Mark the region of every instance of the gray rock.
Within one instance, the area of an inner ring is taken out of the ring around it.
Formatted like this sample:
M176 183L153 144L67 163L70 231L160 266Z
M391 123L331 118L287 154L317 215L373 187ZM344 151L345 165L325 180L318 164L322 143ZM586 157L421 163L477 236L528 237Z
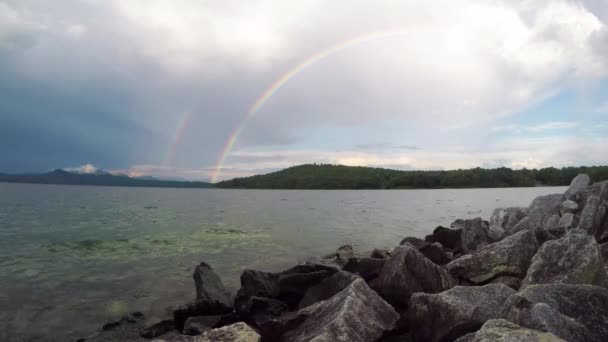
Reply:
M453 341L456 342L472 342L475 338L476 332L472 333L470 333L463 336Z
M572 200L567 200L561 203L560 211L561 215L563 215L567 213L576 213L579 209L578 203Z
M416 248L419 249L429 245L433 242L424 240L414 237L405 237L400 243L400 245L404 245L404 244L408 243L412 245ZM432 240L432 238L429 238L429 240Z
M438 294L415 293L411 298L408 310L408 316L415 339L419 341L438 341L453 340L465 334L478 330L487 320L500 317L502 307L508 297L516 292L503 284L489 284L481 287L470 287L458 286Z
M521 231L526 230L534 231L534 226L530 217L526 216L516 224L512 227L505 231L505 235L509 236L513 235Z
M602 285L606 284L606 273L603 267L603 262L599 247L594 238L588 235L584 231L578 230L572 230L567 235L557 240L548 241L543 244L533 258L530 266L525 277L522 282L522 288L532 284L556 283Z
M456 220L452 225L460 228L447 228L440 226L436 227L432 234L425 237L425 240L431 243L438 242L445 248L449 249L457 253L462 252L462 227L464 224L464 220ZM460 222L457 224L455 223Z
M495 236L497 235L501 235L500 232L504 232L505 234L508 232L527 215L527 208L519 207L511 207L509 208L499 208L495 209L489 221L489 227L490 231L493 236L494 241L498 241L505 236Z
M541 226L536 227L535 231L537 239L541 244L546 241L557 239L561 237L566 233L566 229L560 225L561 218L559 214L554 214L547 218Z
M578 226L579 218L579 217L572 213L565 213L560 219L559 223L558 221L558 226L560 230L562 230L566 232Z
M227 308L232 308L233 298L231 294L226 288L220 278L208 264L201 262L195 269L193 275L196 291L196 301L202 301L210 303L210 305L223 306ZM218 304L212 304L216 302Z
M193 273L193 277L196 289L196 302L181 306L174 311L173 318L177 331L182 331L185 322L187 318L195 316L214 315L222 315L233 311L233 302L231 293L226 289L219 276L213 271L212 267L202 261L195 269Z
M246 324L241 322L208 331L199 336L192 337L192 342L258 342L261 340L261 336L253 329Z
M594 229L593 234L597 241L601 243L608 241L608 202L604 200L600 205L596 213L596 216L594 220Z
M327 300L343 289L354 281L361 278L358 276L346 271L340 271L321 281L320 283L309 288L300 302L297 308L302 309L320 301Z
M529 221L525 222L528 228L537 234L537 238L540 242L544 242L542 234L543 230L551 230L544 227L548 225L552 226L554 223L555 215L559 215L561 205L565 198L563 194L554 194L550 195L540 196L534 199L528 210L528 215ZM522 219L518 225L524 223ZM520 230L522 227L518 227Z
M608 265L608 242L606 242L600 245L600 252L604 261L605 265Z
M565 193L566 198L571 199L576 197L576 195L589 186L590 182L590 179L588 175L584 174L579 174L572 180L570 185L568 189Z
M165 334L172 331L176 330L173 320L164 320L156 323L150 324L143 328L140 333L140 336L146 338L154 338Z
M465 255L451 262L446 266L450 273L459 278L463 278L478 284L486 283L500 276L509 276L522 277L525 275L531 260L538 248L538 244L533 233L528 230L524 230L495 243L486 246L473 254Z
M431 244L423 247L418 250L426 257L433 262L438 265L444 265L451 261L450 257L448 255L444 250L443 246L439 242L435 242Z
M450 224L450 228L453 229L463 229L465 224L465 220L461 219L457 219Z
M475 335L473 342L566 342L566 341L550 333L524 328L520 326L503 319L488 320Z
M532 303L520 296L511 296L508 301L502 316L510 321L525 327L545 332L551 333L570 342L582 342L586 341L591 337L586 331L586 327L570 317L563 315L558 311L545 303Z
M599 215L601 214L598 210L601 204L599 196L592 195L587 198L586 203L581 213L578 228L584 230L589 234L593 234L597 230L599 230L600 219Z
M295 308L302 298L307 290L332 274L338 271L336 268L317 264L302 264L281 272L273 273L251 270L245 270L241 276L241 287L238 291L235 300L235 311L238 313L242 312L248 304L248 299L253 296L280 300L288 304L290 308Z
M186 320L182 334L195 336L200 335L205 332L214 328L221 320L221 316L201 316L191 317Z
M319 302L308 307L268 322L262 327L263 335L270 341L279 341L302 342L307 341L324 342L337 341L352 342L375 341L381 337L385 332L393 329L399 316L395 310L371 289L367 285L361 278L354 281L344 289L326 301Z
M490 236L489 228L480 217L475 219L465 220L464 227L462 231L462 247L465 253L469 253L473 252L479 248L493 242Z
M530 285L509 298L505 304L503 312L504 317L517 320L524 325L528 322L534 326L538 324L537 320L531 320L526 317L531 317L525 310L528 305L526 301L533 304L544 303L562 315L585 326L585 335L587 341L608 341L608 289L591 285L575 285L559 283L552 284ZM572 322L560 316L553 325L550 320L555 319L548 316L541 316L540 321L552 327L557 334L561 330L558 325L568 323L563 330L573 335L578 331L575 324L569 324Z
M387 259L379 275L371 284L374 289L387 301L397 307L403 307L407 305L410 295L416 292L437 293L448 289L456 285L456 281L451 277L449 273L429 260L412 246L408 244L398 247L394 250L391 258Z
M351 258L343 268L343 270L360 276L368 282L376 278L379 274L387 259L369 258Z
M276 318L289 311L289 306L280 300L262 297L250 296L245 303L240 303L237 313L240 319L241 320L255 327L259 327L260 326L269 320Z

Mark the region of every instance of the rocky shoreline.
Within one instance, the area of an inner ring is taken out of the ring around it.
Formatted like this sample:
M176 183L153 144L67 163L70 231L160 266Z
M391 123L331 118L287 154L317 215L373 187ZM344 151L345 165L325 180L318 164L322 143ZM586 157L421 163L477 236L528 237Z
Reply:
M351 246L342 246L334 253L277 273L247 270L241 274L241 286L235 295L229 292L211 266L203 262L194 270L196 301L175 309L172 319L150 324L141 313L135 313L105 325L96 336L79 340L88 342L109 341L223 342L286 341L346 342L401 341L608 341L608 276L605 262L608 258L608 181L591 184L588 175L578 175L565 193L537 197L527 209L518 207L496 209L488 222L480 218L454 221L449 228L439 226L426 238L407 237L393 250L376 250L365 255L357 255Z

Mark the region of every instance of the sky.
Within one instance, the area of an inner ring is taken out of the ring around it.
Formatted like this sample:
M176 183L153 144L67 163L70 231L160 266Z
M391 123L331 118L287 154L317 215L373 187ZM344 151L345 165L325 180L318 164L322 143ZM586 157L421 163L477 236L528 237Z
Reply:
M235 1L161 0L0 0L0 172L40 172L60 168L89 172L100 169L137 176L148 175L167 178L216 181L272 171L304 163L324 163L383 167L407 170L431 170L482 167L534 168L608 164L608 1L602 0L324 0L294 1L272 0Z

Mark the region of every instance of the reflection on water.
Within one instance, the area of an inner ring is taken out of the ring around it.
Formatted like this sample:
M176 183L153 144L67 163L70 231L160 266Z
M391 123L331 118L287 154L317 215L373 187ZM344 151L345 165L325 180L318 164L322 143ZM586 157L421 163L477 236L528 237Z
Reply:
M372 191L289 191L185 189L153 189L5 184L0 183L0 289L0 341L46 340L63 341L83 336L96 329L104 322L133 311L143 311L150 319L166 317L171 311L170 306L190 301L194 295L191 271L202 260L213 265L229 286L237 289L240 272L245 268L277 270L313 256L322 255L345 243L353 244L359 251L395 246L403 236L424 236L439 224L446 225L455 219L480 216L487 219L494 208L501 206L528 205L536 195L563 192L563 188Z

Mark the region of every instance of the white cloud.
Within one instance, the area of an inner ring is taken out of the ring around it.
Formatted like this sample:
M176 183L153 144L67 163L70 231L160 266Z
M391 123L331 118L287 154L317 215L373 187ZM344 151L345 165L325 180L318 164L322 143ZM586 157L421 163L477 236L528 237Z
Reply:
M79 24L72 24L74 25L69 25L66 29L67 34L75 38L79 38L87 33L88 30L86 26Z
M533 125L521 125L515 124L496 126L492 127L490 131L497 132L505 132L519 134L526 132L531 133L539 133L547 131L560 130L570 129L581 126L579 122L573 122L558 121L554 122L549 122Z
M66 171L79 173L86 174L94 174L101 170L98 169L98 168L91 164L85 164L78 167L67 168L63 169Z

